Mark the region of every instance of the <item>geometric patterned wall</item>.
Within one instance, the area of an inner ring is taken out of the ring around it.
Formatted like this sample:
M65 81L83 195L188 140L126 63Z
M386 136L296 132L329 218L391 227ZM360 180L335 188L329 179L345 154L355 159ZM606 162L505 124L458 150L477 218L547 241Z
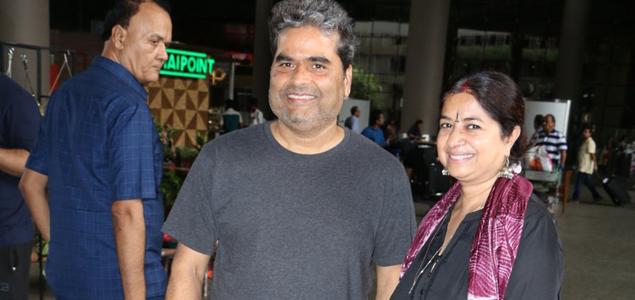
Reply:
M165 76L160 76L159 82L152 82L146 85L146 89L149 95L148 100L148 104L153 116L163 125L171 125L178 133L175 139L175 146L184 147L194 147L196 144L196 133L199 132L203 137L207 137L208 125L209 94L208 79L200 79Z

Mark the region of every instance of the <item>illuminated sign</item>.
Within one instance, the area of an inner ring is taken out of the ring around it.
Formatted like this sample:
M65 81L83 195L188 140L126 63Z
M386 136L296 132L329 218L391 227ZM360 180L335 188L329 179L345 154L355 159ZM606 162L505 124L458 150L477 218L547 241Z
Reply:
M216 60L208 58L205 53L172 49L167 48L166 51L168 54L168 58L160 71L160 75L167 75L172 76L205 79L207 74L213 74L213 66Z

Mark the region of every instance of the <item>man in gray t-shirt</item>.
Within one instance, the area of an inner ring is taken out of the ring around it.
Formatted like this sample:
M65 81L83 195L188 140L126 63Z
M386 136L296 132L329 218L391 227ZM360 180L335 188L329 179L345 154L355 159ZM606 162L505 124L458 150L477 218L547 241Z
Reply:
M367 299L372 281L372 263L377 264L377 299L388 299L398 281L401 263L415 230L415 219L409 184L403 168L395 158L365 138L337 125L336 120L344 99L350 92L352 73L351 63L356 43L351 20L334 0L285 0L274 6L270 23L274 60L271 69L269 104L279 120L236 131L216 139L205 146L193 166L162 230L179 241L166 299L199 299L203 276L212 253L216 251L212 298L216 300L237 299Z

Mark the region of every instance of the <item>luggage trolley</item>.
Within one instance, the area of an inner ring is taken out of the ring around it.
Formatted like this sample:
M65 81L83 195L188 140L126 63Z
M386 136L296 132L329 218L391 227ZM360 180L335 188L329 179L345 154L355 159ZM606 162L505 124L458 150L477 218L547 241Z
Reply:
M546 204L549 211L555 219L555 213L558 206L560 198L563 198L562 213L566 212L567 201L572 171L570 170L559 170L557 169L550 172L530 170L524 170L524 177L531 181L534 185L534 190L538 195L542 192L547 194Z

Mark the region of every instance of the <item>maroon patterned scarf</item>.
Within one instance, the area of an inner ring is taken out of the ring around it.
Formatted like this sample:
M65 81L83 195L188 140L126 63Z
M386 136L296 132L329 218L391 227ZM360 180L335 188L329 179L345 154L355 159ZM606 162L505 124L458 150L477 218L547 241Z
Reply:
M468 293L468 299L503 299L516 256L521 236L528 200L533 189L532 184L526 179L516 174L512 179L498 178L491 190L481 216L479 225L470 251ZM456 182L444 196L428 213L421 222L413 241L407 253L402 266L401 277L405 273L418 253L461 194L460 183Z

